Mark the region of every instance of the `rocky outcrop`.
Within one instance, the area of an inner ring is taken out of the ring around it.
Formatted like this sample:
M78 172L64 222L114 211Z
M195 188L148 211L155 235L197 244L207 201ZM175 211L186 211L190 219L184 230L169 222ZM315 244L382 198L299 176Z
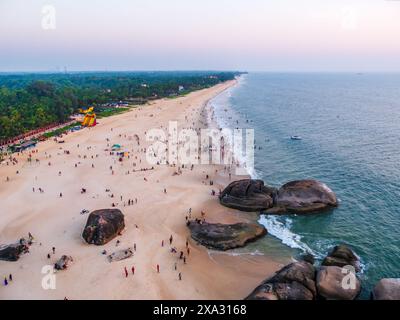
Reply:
M220 203L225 206L243 211L253 212L262 211L267 214L271 214L294 213L301 214L329 209L337 206L338 202L335 193L325 184L315 180L301 180L289 182L285 184L278 190L274 188L266 186L262 180L245 179L232 182L226 187L220 195Z
M360 272L360 262L358 257L351 249L344 245L338 245L333 248L333 249L323 261L322 264L324 266L334 266L343 267L349 265L354 267L356 272Z
M64 255L55 263L54 268L57 270L63 270L67 269L70 264L72 264L73 260L74 259L70 256Z
M400 300L400 278L384 278L386 279L381 279L375 286L372 292L372 299L377 300Z
M134 253L132 248L128 248L126 249L117 251L111 254L107 257L109 262L119 261L132 257Z
M321 182L314 180L300 180L296 181L288 182L279 189L275 198L274 207L269 213L276 213L290 211L288 212L301 213L305 213L318 211L336 207L338 203L336 196L330 188Z
M191 232L191 237L200 244L209 248L220 250L227 250L239 247L243 247L247 242L253 241L261 237L267 233L267 231L262 225L251 223L221 224L214 224L205 222L189 221L188 226Z
M312 255L314 254L312 254L308 252L308 253L303 254L299 257L301 261L305 261L313 265L314 265L315 261L315 257Z
M18 242L13 244L0 246L0 260L7 261L16 261L19 259L22 254L29 252L29 243L23 238L21 238Z
M322 266L317 269L313 266L314 258L309 252L301 256L302 261L291 263L280 270L272 277L266 280L253 291L246 299L265 300L313 300L317 299L332 300L353 300L358 296L361 290L361 283L357 276L356 268L343 268L343 266ZM347 261L346 266L353 266L359 264L359 260L355 253L345 246L336 246L330 254L334 257L339 257ZM387 287L388 296L399 296L399 292L400 280L396 279L387 279L390 280L398 280L399 282L391 281L387 281ZM384 293L384 285L375 287L379 290Z
M116 237L124 229L125 225L124 220L124 216L119 209L104 209L100 210L97 210L91 213L88 218L87 222L82 235L86 242L90 244L100 245L104 245Z
M245 179L232 182L224 189L220 196L220 203L225 206L243 211L253 212L260 211L273 207L273 199L276 189L265 186L262 180Z
M316 281L318 295L323 298L327 300L353 300L359 295L361 288L361 284L355 273L345 272L344 268L339 267L335 266L324 266L320 268L317 274Z
M291 263L280 270L271 278L266 280L251 293L246 299L251 300L312 300L316 298L315 271L316 273L315 267L306 261Z

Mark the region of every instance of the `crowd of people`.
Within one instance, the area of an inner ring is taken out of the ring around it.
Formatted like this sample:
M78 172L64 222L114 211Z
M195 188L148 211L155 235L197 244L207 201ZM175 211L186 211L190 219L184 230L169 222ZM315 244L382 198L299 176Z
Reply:
M103 152L98 151L95 146L78 144L72 145L67 141L62 146L58 146L56 152L47 151L40 153L38 149L27 150L6 160L2 165L17 167L16 174L20 174L20 162L25 158L30 159L44 170L54 171L54 179L61 179L68 178L68 172L58 168L60 164L64 167L65 163L75 169L83 167L119 178L128 174L139 184L157 180L154 174L159 166L166 166L172 169L170 175L187 175L195 169L195 164L184 164L180 165L174 161L163 159L155 166L143 165L147 150L141 143L140 135L116 134L117 128L110 128L110 134L105 140ZM190 244L188 229L185 240L181 234L171 234L163 239L159 239L158 245L170 255L170 259L151 264L151 268L157 275L173 270L175 279L182 282L185 269L192 259L193 251ZM82 181L76 192L82 197L78 200L83 203L86 197L100 201L106 199L111 207L118 208L142 205L141 195L132 193L124 189L124 185L119 185L115 178L115 185L103 186L105 193L94 191ZM79 195L71 195L69 191L62 188L62 183L59 190L46 186L44 181L36 177L31 186L33 195L46 193L48 197L52 196L67 203ZM198 183L208 187L208 195L215 197L222 190L215 187L218 175L228 175L231 180L231 166L227 165L221 169L213 169L209 172L205 171ZM137 245L135 241L133 248L135 253L133 258L123 266L122 274L124 278L137 278L142 271L140 266L135 260ZM184 214L186 225L192 221L203 223L206 219L206 211L189 208ZM197 111L186 117L186 123L191 124L187 129L193 129L198 132L207 125L202 111L199 124L195 120L200 116ZM120 146L126 150L123 156L119 153L110 151L113 142L123 141L127 144ZM176 189L168 185L158 189L165 197L176 196ZM133 208L126 208L131 216L129 221L136 229L140 228L134 221ZM56 252L56 247L50 246L51 250L46 255L46 260L52 260ZM9 286L13 279L13 274L4 276L4 286ZM14 177L6 177L6 182L10 182ZM43 166L39 160L45 158ZM177 144L182 146L182 141ZM98 179L94 175L92 179ZM101 185L101 177L98 184ZM89 212L85 208L84 213ZM116 245L120 245L119 239ZM164 128L161 124L160 128Z

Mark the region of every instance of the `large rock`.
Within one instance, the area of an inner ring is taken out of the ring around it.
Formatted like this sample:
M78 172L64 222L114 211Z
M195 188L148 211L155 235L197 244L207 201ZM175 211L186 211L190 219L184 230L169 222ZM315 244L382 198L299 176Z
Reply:
M29 252L29 245L27 241L23 238L21 238L18 242L13 244L0 246L0 260L9 261L17 261L22 254Z
M261 225L252 223L220 224L214 224L203 222L190 221L188 224L189 230L190 228L192 238L201 244L209 248L220 250L226 250L244 246L247 242L253 241L261 237L267 233L267 230Z
M338 202L335 194L327 185L315 180L300 180L296 181L288 182L279 189L275 198L274 208L272 209L270 213L277 213L287 211L297 213L306 213L328 209L337 206Z
M220 196L220 203L225 206L243 211L253 212L265 210L273 206L273 199L276 189L265 186L263 181L261 180L244 179L244 180L235 181L229 184L223 191Z
M347 272L343 272L343 268L335 266L324 266L320 268L317 274L316 282L318 294L321 297L328 300L353 300L359 295L361 288L360 280L357 277L355 273L351 274Z
M375 300L400 300L400 278L384 278L386 279L381 279L375 286L372 293L372 298Z
M289 264L277 272L273 277L266 280L251 293L246 299L251 300L312 300L316 298L315 271L316 273L314 266L309 263L304 261L300 261Z
M356 272L360 272L360 262L358 257L351 249L344 245L338 245L333 248L333 249L323 261L322 264L324 266L334 266L343 267L349 265L354 267Z
M313 265L314 265L315 261L315 257L310 253L309 252L302 254L299 258L300 261L305 261Z
M85 228L82 235L86 242L90 244L103 245L107 243L113 239L124 229L125 225L124 220L124 216L119 209L104 209L100 210L97 210L91 213L88 218Z

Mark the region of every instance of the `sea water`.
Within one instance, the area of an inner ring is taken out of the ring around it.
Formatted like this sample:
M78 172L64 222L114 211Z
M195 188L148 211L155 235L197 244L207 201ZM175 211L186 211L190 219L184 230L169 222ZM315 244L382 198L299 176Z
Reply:
M255 130L255 167L252 176L264 180L267 185L278 187L291 180L312 178L324 182L336 193L340 203L339 207L328 212L305 215L261 216L259 222L266 226L272 238L268 237L251 245L250 249L266 254L287 253L290 247L295 252L312 252L320 261L336 244L347 244L360 256L363 268L361 276L363 287L362 298L368 298L370 291L378 280L384 277L400 277L400 74L290 73L251 73L240 78L238 85L224 92L210 102L220 126L234 128L250 128ZM290 140L291 135L299 135L303 140Z

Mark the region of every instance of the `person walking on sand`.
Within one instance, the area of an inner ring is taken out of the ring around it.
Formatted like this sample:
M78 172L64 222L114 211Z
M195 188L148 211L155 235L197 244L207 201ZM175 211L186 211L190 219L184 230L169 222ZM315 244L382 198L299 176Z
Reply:
M181 281L182 280L182 276L180 272L178 275L179 280Z
M187 247L187 251L188 257L190 254L190 249L191 248Z
M4 281L4 286L7 286L8 284L7 278L5 276Z
M160 267L158 263L157 266L157 273L160 273Z
M171 235L169 239L170 246L172 244L173 240L173 236Z
M134 275L135 271L135 267L133 266L132 265L131 272L132 270L132 275Z
M13 281L13 279L12 274L9 274L9 281Z
M53 254L55 254L55 247L52 247Z
M128 275L128 271L126 267L124 267L125 276L127 279Z

